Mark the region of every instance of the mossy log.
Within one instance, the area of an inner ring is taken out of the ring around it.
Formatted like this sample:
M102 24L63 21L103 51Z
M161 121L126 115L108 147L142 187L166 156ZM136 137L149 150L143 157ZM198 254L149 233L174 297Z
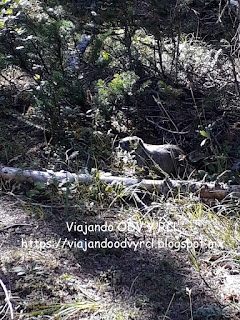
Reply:
M164 195L171 195L179 193L194 193L200 195L201 198L222 199L231 194L236 197L240 197L240 185L229 185L225 183L213 182L206 182L190 180L180 180L167 178L163 180L159 180L141 179L125 177L114 176L108 173L100 173L96 176L88 174L79 174L62 171L58 172L48 171L26 170L10 167L0 166L0 178L7 179L12 179L20 181L41 182L45 183L51 181L51 180L71 182L78 181L78 182L90 184L97 180L107 183L121 183L127 186L131 186L135 185L151 192L155 190Z

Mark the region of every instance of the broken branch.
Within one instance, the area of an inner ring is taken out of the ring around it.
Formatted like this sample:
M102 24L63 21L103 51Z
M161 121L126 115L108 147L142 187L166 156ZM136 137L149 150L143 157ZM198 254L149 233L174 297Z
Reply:
M134 185L146 189L151 192L151 191L156 190L164 195L182 193L194 193L199 194L201 198L224 199L227 195L231 194L237 197L240 197L240 185L229 185L225 183L213 182L206 182L190 180L176 180L167 178L163 180L159 180L141 179L125 177L113 176L108 173L101 173L96 177L89 174L79 174L62 171L58 172L49 171L25 170L18 168L0 166L0 178L7 179L12 179L20 181L40 182L59 181L73 182L76 181L83 183L92 184L96 179L106 183L121 183L128 186Z

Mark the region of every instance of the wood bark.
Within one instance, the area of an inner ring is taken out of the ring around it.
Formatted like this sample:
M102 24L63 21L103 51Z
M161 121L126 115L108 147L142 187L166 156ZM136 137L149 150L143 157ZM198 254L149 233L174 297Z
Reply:
M24 170L19 168L0 166L0 178L7 179L12 179L20 181L41 182L45 183L51 181L51 180L71 182L77 181L83 183L91 184L97 179L106 183L121 183L127 186L131 186L135 185L151 192L152 191L156 190L160 193L166 195L173 195L179 193L192 193L199 194L201 198L222 199L229 195L240 197L240 185L229 185L225 183L210 182L206 182L190 180L180 180L165 178L167 179L161 180L140 179L127 177L113 176L108 173L99 173L96 177L89 174L77 174L64 171L56 172L50 171Z

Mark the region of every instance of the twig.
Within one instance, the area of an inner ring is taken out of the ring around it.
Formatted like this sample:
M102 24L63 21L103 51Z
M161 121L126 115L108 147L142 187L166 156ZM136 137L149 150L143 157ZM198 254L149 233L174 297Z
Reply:
M161 102L160 100L159 102L159 96L158 99L154 96L153 97L154 101L156 102L158 106L162 108L169 120L175 128L177 131L178 133L179 131L176 125L172 119L170 115L164 107L162 103Z
M175 295L175 292L172 296L172 297L167 308L166 312L165 312L163 320L165 320L169 311L171 305L174 299Z
M4 227L0 229L0 232L4 231L8 229L13 228L24 226L33 226L30 224L22 224L18 223L20 224L15 224Z
M131 294L131 293L134 285L136 281L139 277L140 276L136 276L136 277L132 282L131 287L130 285L129 296L130 298Z
M10 300L10 296L6 287L2 280L0 278L0 284L3 289L3 290L5 294L5 300L8 306L7 312L9 308L10 314L11 319L14 319L14 314L12 304Z
M151 120L147 118L145 119L150 123L151 123L157 127L157 128L161 129L170 133L177 134L186 134L190 132L188 131L180 131L182 132L178 131L174 131L167 129L163 127Z

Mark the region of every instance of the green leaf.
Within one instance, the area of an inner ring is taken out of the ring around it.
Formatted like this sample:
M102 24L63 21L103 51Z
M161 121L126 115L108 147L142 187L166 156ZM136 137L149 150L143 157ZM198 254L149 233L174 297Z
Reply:
M35 74L33 78L36 80L40 79L40 75L36 74Z
M102 57L107 60L109 56L109 54L107 52L103 51L102 53Z
M0 21L0 27L4 27L5 23L4 21Z
M107 185L105 189L106 193L107 192L112 190L112 186L111 185Z
M202 130L201 129L200 133L202 136L206 136L206 131Z
M43 182L37 181L38 182L34 182L36 183L34 184L37 189L45 189L45 184Z
M5 13L6 15L14 13L13 12L13 10L11 9L9 9L5 11Z
M210 135L209 131L201 130L200 133L202 136L208 138L206 139L210 139Z
M31 189L33 190L28 190L27 192L27 196L31 198L32 197L37 196L35 195L39 194L39 191L37 190Z

